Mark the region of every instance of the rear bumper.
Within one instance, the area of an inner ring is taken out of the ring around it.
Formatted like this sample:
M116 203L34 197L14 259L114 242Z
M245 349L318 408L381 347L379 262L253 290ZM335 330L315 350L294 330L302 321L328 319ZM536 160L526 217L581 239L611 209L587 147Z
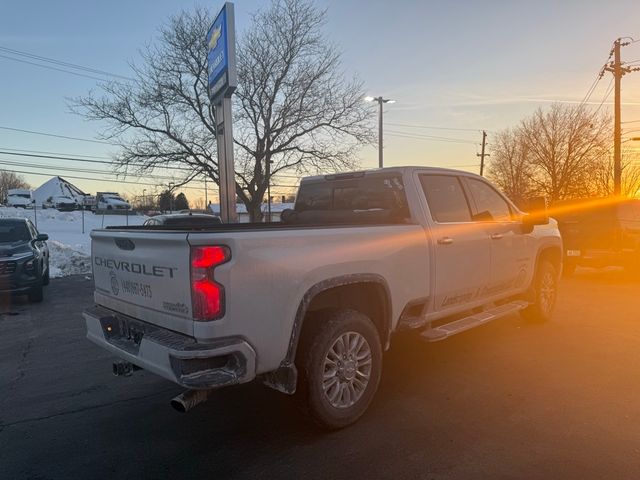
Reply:
M588 267L623 266L635 260L638 256L638 252L633 249L610 250L604 249L565 249L565 262ZM572 251L573 255L568 254Z
M174 382L186 388L195 389L210 389L252 381L255 377L256 356L254 349L242 338L226 338L210 343L197 343L194 338L152 325L99 306L95 306L84 311L88 339L122 359Z

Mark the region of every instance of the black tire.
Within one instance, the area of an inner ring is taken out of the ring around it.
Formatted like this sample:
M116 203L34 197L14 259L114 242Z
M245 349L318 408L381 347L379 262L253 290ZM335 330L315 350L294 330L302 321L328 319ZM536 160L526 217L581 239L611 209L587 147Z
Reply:
M33 287L28 293L28 298L29 302L34 303L39 303L43 301L43 289L42 285L40 285Z
M107 208L107 210L111 210L114 208L110 205L108 205Z
M542 260L539 264L535 275L533 287L534 301L526 308L521 313L526 320L537 323L541 323L549 321L552 317L557 298L558 284L558 274L553 264L547 260Z
M352 310L335 310L331 309L320 312L305 329L298 352L299 380L297 396L303 408L320 427L330 430L344 428L359 419L367 409L377 390L380 380L382 364L382 350L378 331L370 319L362 313ZM332 378L328 380L324 378L328 366L336 358L340 358L335 353L348 337L354 347L344 352L343 361L338 360ZM351 357L346 355L350 350L356 353ZM329 399L337 392L337 398ZM334 404L341 403L341 407Z
M46 286L47 284L48 286L50 282L50 278L49 265L47 261L46 270L43 275L42 281L42 285Z

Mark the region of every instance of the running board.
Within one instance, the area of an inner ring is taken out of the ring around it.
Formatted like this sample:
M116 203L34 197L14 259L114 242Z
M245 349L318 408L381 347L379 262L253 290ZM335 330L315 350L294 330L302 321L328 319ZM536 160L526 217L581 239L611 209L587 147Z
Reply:
M425 341L432 342L443 340L449 337L462 332L519 311L530 305L524 301L514 301L510 303L501 305L491 309L466 317L435 327L426 329L421 335Z

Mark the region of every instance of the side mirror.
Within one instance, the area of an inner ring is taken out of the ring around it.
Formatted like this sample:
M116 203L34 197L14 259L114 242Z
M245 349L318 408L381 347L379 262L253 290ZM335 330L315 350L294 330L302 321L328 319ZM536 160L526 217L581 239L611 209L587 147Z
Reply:
M525 233L530 233L533 229L535 225L545 225L549 223L549 216L547 210L546 201L545 197L535 197L528 200L526 209L528 213L524 216L522 221Z
M39 233L41 234L38 234L35 240L38 241L47 241L49 238L50 237L46 234Z

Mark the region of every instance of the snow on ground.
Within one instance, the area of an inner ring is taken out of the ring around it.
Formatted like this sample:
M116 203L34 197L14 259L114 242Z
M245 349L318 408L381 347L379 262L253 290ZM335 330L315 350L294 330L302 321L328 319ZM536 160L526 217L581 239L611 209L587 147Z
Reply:
M50 272L52 277L58 277L76 274L85 274L91 272L90 251L90 231L108 226L125 225L141 225L148 217L136 215L96 215L88 211L58 212L57 210L51 209L33 211L10 207L0 207L0 218L7 217L29 218L36 225L39 232L48 234L50 239L48 243L50 251ZM83 215L84 217L84 234L83 231Z

